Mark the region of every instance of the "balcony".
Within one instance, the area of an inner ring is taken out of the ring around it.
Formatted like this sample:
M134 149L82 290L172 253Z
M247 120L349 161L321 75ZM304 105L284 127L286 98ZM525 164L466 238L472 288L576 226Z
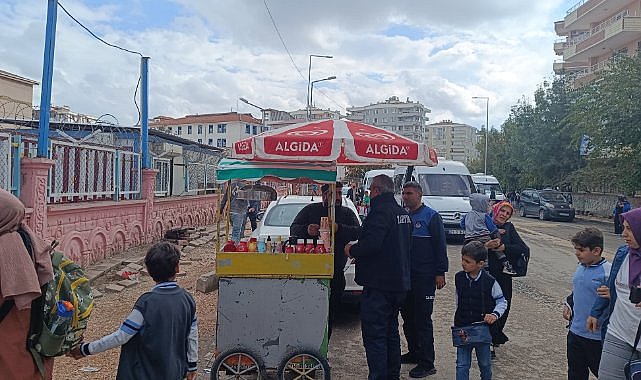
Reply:
M562 55L566 47L566 41L563 39L562 39L554 42L554 51L556 55Z
M564 30L574 30L589 29L592 23L596 23L604 19L610 15L615 11L622 8L631 2L631 0L581 0L568 10L564 22Z
M563 57L564 61L586 61L591 57L599 56L608 51L614 51L628 44L638 38L641 31L641 17L636 17L627 16L611 21L611 19L592 29L590 36L577 44L569 46L564 50Z
M588 68L588 62L571 62L555 61L553 64L553 70L555 74L559 75L568 74Z
M565 28L565 21L563 20L559 21L557 21L554 23L555 33L559 36L566 36L567 34L567 32Z

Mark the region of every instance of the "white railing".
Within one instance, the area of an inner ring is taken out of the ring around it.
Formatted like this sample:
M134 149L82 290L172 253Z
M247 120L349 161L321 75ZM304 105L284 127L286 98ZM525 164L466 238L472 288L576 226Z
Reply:
M11 180L12 176L12 166L11 162L12 158L11 151L12 153L11 135L3 133L0 133L0 188L8 191L12 191L12 184Z
M140 153L128 151L118 151L118 160L117 164L119 169L118 183L119 183L117 195L119 199L133 199L137 198L141 191L141 173L142 165Z
M572 6L571 8L567 10L566 14L569 14L575 11L581 6L589 0L582 0Z
M602 22L596 26L591 29L591 33L589 34L593 35L600 32L606 28L608 26L618 21L622 18L629 15L629 9L628 11L627 9L623 11Z
M170 184L171 163L170 159L157 158L153 158L153 166L158 172L156 176L155 195L158 196L169 196L170 190L171 182Z

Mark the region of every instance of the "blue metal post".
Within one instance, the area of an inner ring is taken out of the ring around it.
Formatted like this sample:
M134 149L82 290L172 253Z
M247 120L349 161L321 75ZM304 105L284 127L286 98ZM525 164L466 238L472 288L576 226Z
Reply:
M151 168L149 157L148 142L148 65L149 57L142 57L141 60L141 121L142 147L142 162L145 169Z
M57 0L48 0L47 18L45 40L45 45L43 65L43 72L41 86L40 113L38 139L38 157L48 158L48 142L51 96L54 57L57 14Z

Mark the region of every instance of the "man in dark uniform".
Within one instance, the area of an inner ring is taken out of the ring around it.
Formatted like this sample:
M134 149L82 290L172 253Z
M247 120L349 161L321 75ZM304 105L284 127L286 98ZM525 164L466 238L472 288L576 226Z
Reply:
M344 273L344 269L347 259L343 253L345 245L350 241L358 239L361 229L359 220L355 213L347 207L342 205L342 182L336 182L335 221L334 227L335 235L334 273L330 285L329 322L329 333L331 337L332 326L340 306L343 293L346 285ZM322 203L315 203L307 205L298 213L290 227L290 235L302 239L314 239L319 237L320 221L321 217L327 217L331 196L331 192L328 184L321 185Z
M408 372L411 378L420 378L436 374L434 363L435 358L432 315L436 287L441 290L445 285L445 273L448 269L447 249L443 222L439 214L434 210L422 203L422 189L419 183L413 181L403 184L402 197L405 205L409 211L413 226L411 252L411 289L408 293L406 301L401 310L404 334L408 343L409 352L401 356L401 363L414 363L418 365Z
M394 186L391 178L385 175L379 175L374 178L370 187L371 210L364 222L358 243L345 246L345 254L356 259L356 282L363 286L360 317L362 334L369 370L368 380L392 380L400 378L400 338L398 330L398 315L410 286L410 250L412 226L410 216L394 199Z

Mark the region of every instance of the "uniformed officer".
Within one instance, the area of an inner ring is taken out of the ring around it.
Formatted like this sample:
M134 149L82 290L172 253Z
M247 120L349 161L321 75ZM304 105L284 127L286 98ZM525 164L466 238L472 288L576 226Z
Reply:
M401 356L401 363L411 363L418 364L408 372L411 378L421 378L437 373L434 364L435 357L432 316L435 288L442 289L445 285L445 273L448 269L448 261L444 227L441 217L436 211L422 203L422 189L419 183L412 181L404 184L402 195L404 203L410 214L413 226L411 252L411 289L401 310L403 321L403 330L408 344L409 352Z

